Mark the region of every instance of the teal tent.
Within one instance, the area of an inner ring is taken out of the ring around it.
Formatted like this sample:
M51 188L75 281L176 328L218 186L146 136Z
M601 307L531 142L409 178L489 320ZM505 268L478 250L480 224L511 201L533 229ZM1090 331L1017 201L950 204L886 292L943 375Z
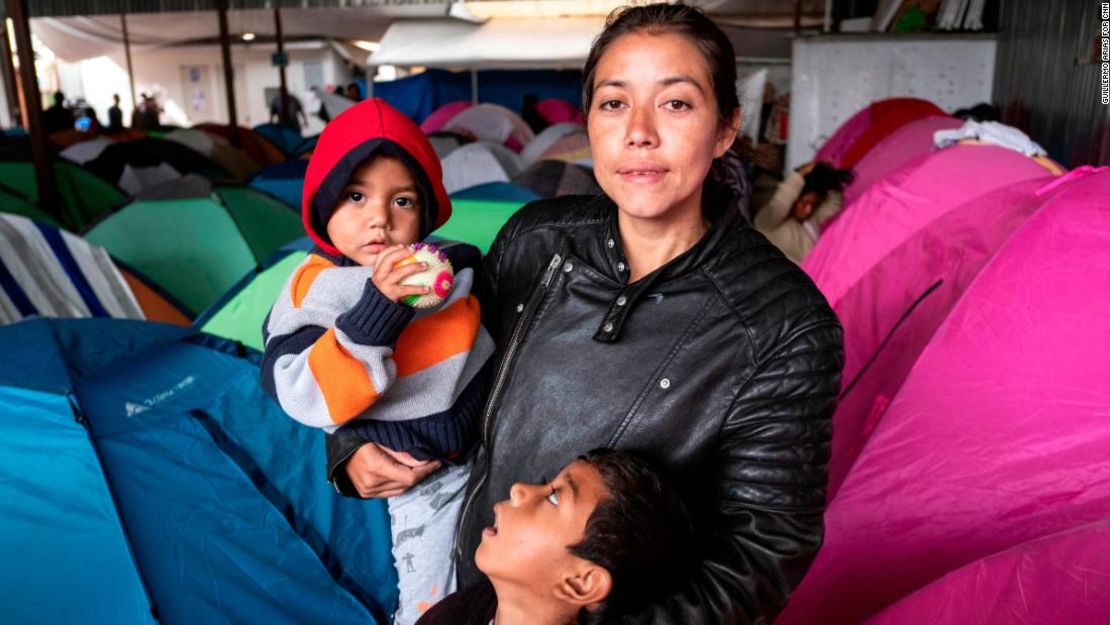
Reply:
M7 418L0 420L0 554L0 610L6 623L128 624L243 623L386 623L396 603L396 576L390 554L388 516L383 502L340 498L324 480L324 436L287 418L259 387L258 354L188 329L146 322L110 319L34 320L0 328L0 410Z

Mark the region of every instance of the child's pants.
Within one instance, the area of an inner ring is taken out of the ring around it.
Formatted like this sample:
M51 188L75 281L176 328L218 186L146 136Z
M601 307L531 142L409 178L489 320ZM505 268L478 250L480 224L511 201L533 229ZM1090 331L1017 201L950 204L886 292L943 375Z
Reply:
M396 625L411 625L430 607L456 589L456 573L452 547L470 470L470 465L444 467L406 493L386 500L391 520L392 552L399 578L399 607L394 619Z

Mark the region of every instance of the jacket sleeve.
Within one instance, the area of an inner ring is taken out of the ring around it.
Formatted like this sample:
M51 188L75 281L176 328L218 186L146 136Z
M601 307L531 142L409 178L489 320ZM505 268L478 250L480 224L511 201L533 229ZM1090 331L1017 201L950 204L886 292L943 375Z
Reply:
M330 318L310 298L295 307L279 301L266 321L265 348L262 365L263 386L290 416L304 424L331 430L364 412L386 391L396 378L396 367L392 360L393 346L414 313L409 308L393 302L380 293L371 281L367 280L359 300L350 308L336 317L333 326L328 327L320 320Z
M842 331L831 319L789 336L779 350L758 368L736 396L722 432L722 440L715 459L715 489L714 519L698 519L705 545L699 545L700 561L694 563L690 579L668 598L623 622L662 624L710 623L754 625L772 623L813 561L823 540L823 522L832 415L838 391L843 360Z

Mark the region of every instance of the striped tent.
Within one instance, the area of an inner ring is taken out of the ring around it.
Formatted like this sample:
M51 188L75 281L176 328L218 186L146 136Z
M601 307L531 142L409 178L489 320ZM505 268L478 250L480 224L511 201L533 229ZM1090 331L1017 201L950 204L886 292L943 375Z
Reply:
M35 316L68 318L89 317L107 317L131 319L151 319L187 326L189 320L133 270L124 274L104 249L90 244L73 234L16 215L0 215L0 324L8 324Z

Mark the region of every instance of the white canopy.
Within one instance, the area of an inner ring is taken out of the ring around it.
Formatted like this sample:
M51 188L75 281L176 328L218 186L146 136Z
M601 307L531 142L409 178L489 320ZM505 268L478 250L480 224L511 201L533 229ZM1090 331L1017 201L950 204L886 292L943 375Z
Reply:
M588 53L592 40L603 29L604 17L566 17L562 18L494 18L479 24L456 20L410 20L394 22L385 33L379 49L370 56L369 64L374 65L428 66L458 68L580 68Z

